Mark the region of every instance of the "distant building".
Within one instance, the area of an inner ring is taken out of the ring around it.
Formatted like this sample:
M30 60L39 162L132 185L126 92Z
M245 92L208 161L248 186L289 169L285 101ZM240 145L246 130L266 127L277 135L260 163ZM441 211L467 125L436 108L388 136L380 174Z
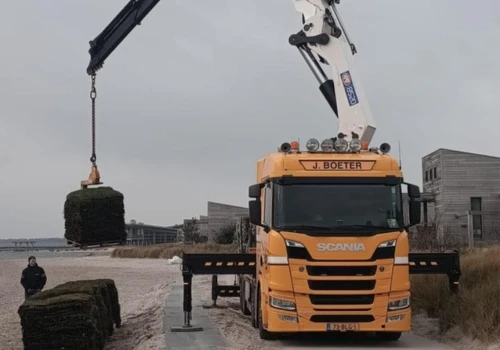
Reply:
M138 223L134 220L132 220L126 224L127 240L127 245L147 245L167 243L175 243L177 240L178 231L183 225L166 226L168 227L144 224L140 222Z
M200 215L200 219L198 221L198 231L201 237L202 236L208 237L208 216L206 216Z
M248 208L219 203L212 202L208 201L207 206L208 228L208 241L213 242L216 233L227 224L239 222L240 217L247 217L249 214L249 210Z
M436 228L438 234L449 234L467 236L468 232L468 221L470 216L473 233L475 240L497 240L500 236L500 158L491 156L470 153L446 149L438 149L422 158L422 169L423 183L422 204L423 210L422 223ZM466 215L470 211L471 216Z
M195 218L188 219L184 219L184 226L188 225L194 220L196 220L198 234L203 238L209 242L213 242L215 234L223 227L228 224L238 222L241 217L248 217L248 208L213 202L208 201L207 204L207 215L200 215L199 219ZM178 236L178 242L185 242L185 236L182 227L180 228Z

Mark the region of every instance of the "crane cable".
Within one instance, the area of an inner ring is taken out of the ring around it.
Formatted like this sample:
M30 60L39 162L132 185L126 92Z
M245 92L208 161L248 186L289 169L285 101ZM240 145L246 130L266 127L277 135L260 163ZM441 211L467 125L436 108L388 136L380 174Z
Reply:
M95 112L95 102L97 94L96 91L95 82L96 78L96 74L95 73L91 75L91 89L90 96L92 104L92 154L90 158L91 163L92 162L93 166L96 166L96 133Z

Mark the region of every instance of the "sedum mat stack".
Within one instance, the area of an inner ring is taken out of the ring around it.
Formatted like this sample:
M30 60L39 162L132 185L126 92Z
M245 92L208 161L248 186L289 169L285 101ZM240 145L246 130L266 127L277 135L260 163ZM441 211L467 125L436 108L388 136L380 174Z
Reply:
M72 288L76 289L80 288L84 288L90 284L92 285L99 286L101 295L102 295L106 305L107 305L107 316L111 325L111 330L113 327L113 323L118 329L121 325L121 313L117 289L115 285L114 280L110 279L96 279L94 280L83 280L73 281L67 282L56 287L54 289Z
M100 350L104 349L106 341L113 331L113 323L119 326L115 319L120 319L120 314L117 295L117 291L113 280L106 280L90 280L74 281L62 284L33 296L25 301L19 308L18 312L20 316L25 350L34 349L78 349Z
M93 245L107 243L126 242L124 199L123 194L114 190L110 187L98 187L96 188L86 188L71 192L67 196L64 206L65 232L64 237L68 240L81 245Z
M25 350L55 349L96 350L103 349L102 344L102 336L99 329L98 322L98 310L92 295L83 293L75 293L55 297L44 300L27 300L19 309L23 331L23 341Z

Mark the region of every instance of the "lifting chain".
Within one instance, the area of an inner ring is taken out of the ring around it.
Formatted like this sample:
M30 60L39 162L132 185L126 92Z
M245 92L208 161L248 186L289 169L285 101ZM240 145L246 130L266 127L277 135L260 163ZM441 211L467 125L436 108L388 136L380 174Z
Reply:
M92 81L90 96L92 104L92 154L90 158L90 160L95 167L96 163L96 140L95 109L96 91L95 82L96 78L96 74L95 73L91 75L91 83Z

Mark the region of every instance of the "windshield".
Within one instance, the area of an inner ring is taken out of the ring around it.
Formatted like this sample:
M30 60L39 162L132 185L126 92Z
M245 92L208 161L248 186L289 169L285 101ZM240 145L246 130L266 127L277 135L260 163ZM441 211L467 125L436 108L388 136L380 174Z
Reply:
M284 186L274 183L274 197L273 226L277 229L288 229L296 231L326 233L359 231L361 234L370 232L393 231L403 228L403 216L401 206L400 185L370 184L297 184Z

